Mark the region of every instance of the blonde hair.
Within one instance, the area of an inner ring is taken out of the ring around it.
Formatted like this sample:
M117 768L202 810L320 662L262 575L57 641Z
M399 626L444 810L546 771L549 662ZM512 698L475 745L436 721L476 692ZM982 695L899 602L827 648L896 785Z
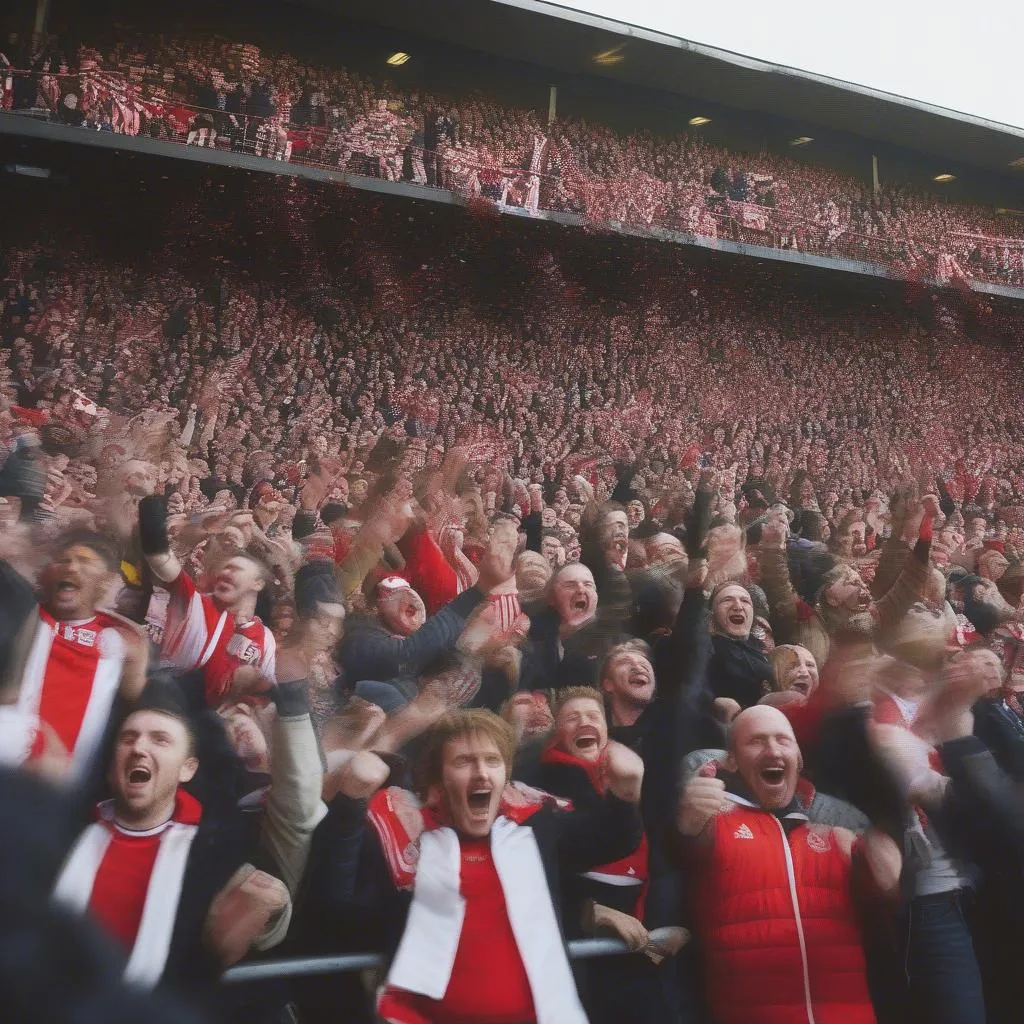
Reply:
M784 684L784 679L788 672L799 664L800 652L803 648L799 645L785 644L776 646L767 656L773 671L773 688L776 693L790 688Z
M585 699L595 701L604 711L604 698L596 688L589 686L570 686L555 691L551 700L553 714L556 719L562 707L572 700Z

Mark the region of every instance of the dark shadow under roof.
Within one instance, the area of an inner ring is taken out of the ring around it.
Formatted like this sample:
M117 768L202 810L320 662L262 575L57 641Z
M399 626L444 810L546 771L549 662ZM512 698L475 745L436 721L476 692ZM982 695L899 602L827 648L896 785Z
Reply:
M1010 163L1024 158L1024 130L848 83L769 63L534 0L291 0L292 4L512 60L539 65L564 76L589 76L704 101L732 109L779 117L922 152L1005 175L1014 173ZM621 46L622 62L604 67L593 62L595 54Z

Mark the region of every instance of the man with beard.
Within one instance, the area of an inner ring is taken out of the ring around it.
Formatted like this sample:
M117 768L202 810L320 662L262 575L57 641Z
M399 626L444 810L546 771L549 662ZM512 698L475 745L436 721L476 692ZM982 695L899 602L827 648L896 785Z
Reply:
M323 839L350 843L353 826L359 830L358 853L329 858L332 872L346 875L331 888L381 920L394 954L378 1007L380 1017L391 1024L424 1024L442 1021L472 1021L481 1024L523 1024L540 1021L585 1022L560 933L558 913L561 878L628 855L641 841L641 829L636 807L644 771L638 757L614 743L606 755L607 795L592 809L560 811L550 801L509 785L515 737L510 727L488 711L474 710L449 714L426 732L415 776L422 806L398 789L379 790L389 771L377 756L364 751L350 761Z
M790 723L778 709L762 706L744 710L733 723L724 773L717 777L698 777L686 784L676 817L696 892L698 933L702 943L708 1001L716 1024L770 1019L781 1024L814 1020L872 1024L875 1019L868 989L856 890L862 888L893 892L898 887L901 861L897 845L885 834L870 829L860 840L845 828L811 825L796 799L801 757Z
M867 555L868 551L866 540L866 525L863 518L863 512L859 509L854 509L843 517L842 521L837 525L830 542L830 548L839 559L852 564L856 564Z
M117 560L112 542L96 533L76 532L63 536L40 576L40 603L23 625L12 646L13 662L7 676L16 683L5 695L0 740L0 759L16 765L55 752L66 761L65 773L73 780L82 780L94 766L118 699L131 702L142 692L149 652L144 638L129 622L99 608L116 577Z
M164 982L200 991L213 982L222 969L240 959L253 944L265 949L283 939L290 915L288 894L281 882L245 863L246 849L240 833L210 814L185 787L198 771L195 734L171 683L157 681L119 726L107 780L113 796L96 807L96 822L86 827L73 846L55 883L54 898L63 905L89 915L122 947L126 959L125 980L147 989Z
M760 547L761 581L771 605L775 642L796 644L809 649L820 666L827 662L831 641L881 638L901 620L911 606L923 596L928 583L932 516L920 503L903 525L903 545L913 544L895 581L885 595L875 600L859 572L851 565L840 563L824 573L813 608L802 603L792 587L787 560L788 524L780 517L775 517L762 527Z

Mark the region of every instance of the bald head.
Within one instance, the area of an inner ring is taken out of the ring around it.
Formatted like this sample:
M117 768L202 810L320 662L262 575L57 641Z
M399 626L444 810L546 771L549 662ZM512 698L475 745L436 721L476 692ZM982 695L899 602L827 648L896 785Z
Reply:
M767 810L776 810L786 806L794 799L801 763L801 756L792 727L787 717L777 708L765 705L758 705L742 711L732 723L729 739L729 767L738 773L757 804Z

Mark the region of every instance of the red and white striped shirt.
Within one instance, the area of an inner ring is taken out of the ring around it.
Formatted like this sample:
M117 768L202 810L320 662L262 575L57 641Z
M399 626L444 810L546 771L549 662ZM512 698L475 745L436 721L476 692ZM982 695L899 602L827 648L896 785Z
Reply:
M211 595L200 593L187 573L182 572L173 582L166 584L170 599L167 609L166 625L161 653L164 663L187 669L203 668L207 698L212 705L222 699L230 690L235 671L242 666L255 666L272 682L276 676L276 642L271 630L257 617L240 626L231 613L218 607Z
M100 612L85 621L59 622L39 607L37 626L22 677L17 704L18 714L25 727L19 739L24 749L4 751L15 764L39 755L38 732L40 722L50 727L71 755L71 776L80 776L97 754L108 724L114 699L118 692L127 648L113 618Z

